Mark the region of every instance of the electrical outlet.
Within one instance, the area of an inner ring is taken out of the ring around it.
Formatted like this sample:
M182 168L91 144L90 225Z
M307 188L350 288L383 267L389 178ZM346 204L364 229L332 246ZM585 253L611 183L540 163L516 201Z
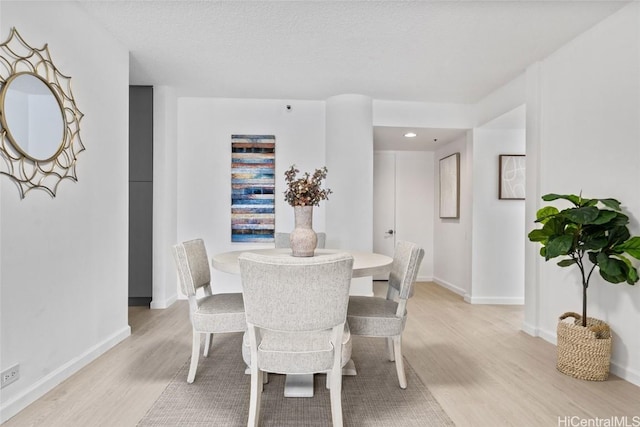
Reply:
M7 369L0 374L0 388L3 388L14 382L18 380L20 376L19 368L19 364L17 364Z

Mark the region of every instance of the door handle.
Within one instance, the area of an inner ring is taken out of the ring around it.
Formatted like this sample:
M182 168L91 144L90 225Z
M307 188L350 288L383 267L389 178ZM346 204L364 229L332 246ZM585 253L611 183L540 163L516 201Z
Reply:
M391 229L386 232L384 233L387 235L392 235L394 234L394 230Z

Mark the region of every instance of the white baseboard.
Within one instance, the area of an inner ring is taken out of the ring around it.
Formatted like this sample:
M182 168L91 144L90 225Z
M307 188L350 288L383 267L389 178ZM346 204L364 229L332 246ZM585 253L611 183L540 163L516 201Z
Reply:
M524 297L474 297L469 295L467 291L446 281L436 277L431 280L437 284L463 297L465 301L471 304L482 304L505 305L524 305Z
M153 299L150 304L150 309L165 309L169 307L178 300L178 298L177 294L174 294L174 295L161 301L157 301L156 299Z
M537 336L543 339L548 342L553 343L551 344L557 345L557 336L555 331L550 331L538 328L538 334Z
M471 297L465 294L465 301L466 301L472 304L480 304L503 305L524 305L524 297L517 298L511 297Z
M539 329L533 325L526 322L523 322L521 330L531 336L535 337L539 337Z
M433 282L434 280L432 276L419 276L416 278L416 282Z
M444 280L440 279L436 277L433 277L432 281L437 284L459 295L464 297L466 294L466 290L465 290L454 285Z
M615 375L635 385L640 387L640 372L634 370L627 367L624 367L612 361L610 367L610 372Z
M0 425L51 390L59 384L119 343L131 335L131 329L129 325L114 334L53 371L33 384L21 393L7 401L2 401L0 408Z

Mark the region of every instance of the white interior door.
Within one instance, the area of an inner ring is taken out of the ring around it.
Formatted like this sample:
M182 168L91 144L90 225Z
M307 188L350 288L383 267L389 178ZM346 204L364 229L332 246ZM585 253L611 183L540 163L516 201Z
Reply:
M375 152L374 157L373 180L373 248L374 252L392 256L395 248L395 211L396 201L395 186L396 182L395 159L395 154L391 152ZM373 280L385 280L389 277L374 277Z

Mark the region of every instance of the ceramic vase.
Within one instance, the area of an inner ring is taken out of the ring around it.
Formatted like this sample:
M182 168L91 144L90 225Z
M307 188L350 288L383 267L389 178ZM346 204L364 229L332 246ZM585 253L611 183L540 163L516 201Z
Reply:
M314 256L314 252L317 244L317 236L312 227L313 206L294 206L295 226L294 230L290 234L290 244L292 251L292 255L298 257L310 257Z

